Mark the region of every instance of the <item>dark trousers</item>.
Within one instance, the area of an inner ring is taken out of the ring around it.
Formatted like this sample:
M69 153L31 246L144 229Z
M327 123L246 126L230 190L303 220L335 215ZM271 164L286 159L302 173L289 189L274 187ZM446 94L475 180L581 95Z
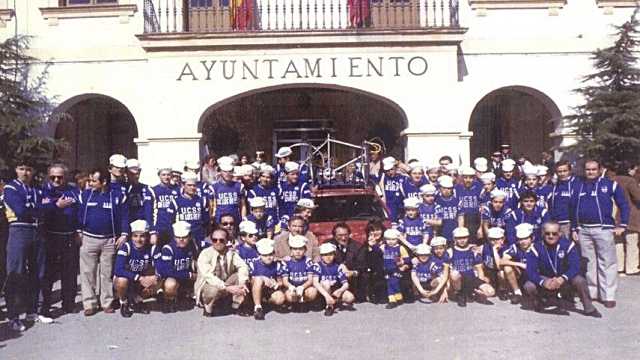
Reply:
M73 234L56 234L48 233L46 242L47 254L45 278L46 283L43 289L43 298L42 311L48 311L52 303L52 288L54 283L59 279L61 280L61 296L63 308L72 308L75 304L75 299L78 291L77 278L79 266L79 248L75 242Z
M36 227L10 226L7 247L7 278L5 295L8 319L15 319L22 313L37 313L39 294L45 282L46 254L46 247L43 236Z
M563 295L570 294L575 291L582 302L584 311L587 312L593 311L594 307L590 297L586 279L582 275L577 275L568 282L564 282L561 288L557 290ZM530 281L527 281L524 285L524 289L528 295L534 297L534 299L539 300L544 295L552 295L554 292L537 285Z
M385 275L381 273L369 272L363 273L359 282L359 287L356 296L357 300L360 302L366 301L368 297L368 299L373 302L382 302L386 297L386 282L384 276Z

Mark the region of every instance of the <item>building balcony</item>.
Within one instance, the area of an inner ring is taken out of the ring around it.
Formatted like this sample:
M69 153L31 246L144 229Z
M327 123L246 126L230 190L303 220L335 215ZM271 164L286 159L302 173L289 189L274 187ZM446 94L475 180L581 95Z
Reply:
M144 33L227 33L282 32L351 31L412 29L458 28L458 0L452 0L176 0L144 0Z

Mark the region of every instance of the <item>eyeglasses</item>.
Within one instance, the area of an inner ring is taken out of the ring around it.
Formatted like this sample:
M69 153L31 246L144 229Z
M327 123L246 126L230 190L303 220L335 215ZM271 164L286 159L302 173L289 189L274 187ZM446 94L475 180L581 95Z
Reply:
M248 234L245 236L252 237L257 237L257 234Z
M64 178L64 176L59 176L51 175L53 176L49 176L49 179L53 181L58 180L63 180Z
M224 243L222 242L226 243L227 239L225 238L211 238L212 243Z
M558 232L544 232L544 235L547 236L553 236L558 235Z
M222 226L233 226L234 224L234 222L223 222L219 224Z

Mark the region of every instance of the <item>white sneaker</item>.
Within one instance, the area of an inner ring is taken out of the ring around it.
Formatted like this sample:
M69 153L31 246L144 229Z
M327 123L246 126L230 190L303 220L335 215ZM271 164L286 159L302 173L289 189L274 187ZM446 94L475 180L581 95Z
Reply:
M10 320L9 325L11 330L17 332L22 332L26 330L26 327L20 319L12 319L14 320Z
M53 319L42 315L36 314L27 314L26 317L26 321L33 322L35 323L38 322L45 324L49 324L53 323Z

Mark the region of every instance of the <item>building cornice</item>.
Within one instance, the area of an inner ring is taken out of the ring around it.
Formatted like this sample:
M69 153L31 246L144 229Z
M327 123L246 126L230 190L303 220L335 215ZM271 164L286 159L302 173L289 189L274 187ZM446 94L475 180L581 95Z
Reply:
M524 9L548 9L550 15L557 15L559 9L563 8L566 4L566 0L468 0L470 7L475 10L478 16L485 16L488 10L501 10Z
M114 4L105 4L103 5L71 6L63 7L42 7L40 10L44 19L48 20L49 25L54 26L58 25L59 19L86 18L113 17L118 17L120 22L125 24L129 22L130 18L137 12L137 6L133 4L124 5Z
M634 7L638 4L636 0L596 0L598 7Z
M145 34L137 35L143 48L148 52L179 51L213 50L281 49L298 48L327 48L385 46L440 45L457 45L461 43L467 28L447 28L446 29L398 30L334 31L304 32L267 32L245 33L179 33Z

